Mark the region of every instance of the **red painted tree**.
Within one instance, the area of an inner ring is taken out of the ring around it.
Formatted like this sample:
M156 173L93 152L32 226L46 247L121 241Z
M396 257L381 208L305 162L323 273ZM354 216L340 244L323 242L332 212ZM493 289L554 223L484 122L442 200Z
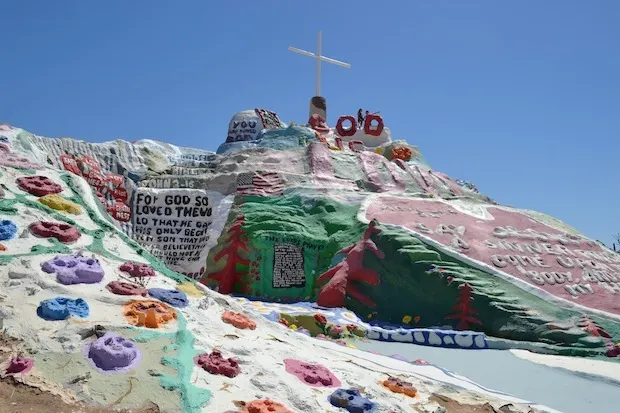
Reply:
M606 355L609 357L616 357L620 356L620 345L614 343L610 334L602 327L597 324L586 315L582 315L577 325L592 336L597 337L601 337L606 347Z
M583 330L587 332L592 336L596 337L611 338L610 334L603 328L598 325L586 315L583 315L579 320L578 324Z
M222 270L207 276L207 278L219 282L219 292L223 294L232 294L235 283L239 281L248 272L242 273L237 272L237 265L249 266L249 260L244 258L240 254L241 250L247 252L247 236L243 230L244 216L241 215L236 218L235 223L229 229L226 234L226 243L223 249L213 257L216 262L217 262L227 255L225 267Z
M479 313L471 307L474 299L471 295L473 289L468 283L464 283L458 286L458 294L456 303L453 307L454 314L444 317L447 319L459 320L456 328L460 330L465 330L470 329L471 324L483 325L476 317Z
M357 243L341 250L336 254L346 254L345 259L318 277L317 284L329 279L329 280L321 289L316 303L321 306L333 308L338 307L344 307L346 295L369 307L375 307L376 305L372 300L361 293L354 282L364 282L374 286L378 284L380 280L378 273L363 266L363 259L365 251L367 250L375 254L378 258L383 259L384 255L370 238L372 234L378 234L380 229L376 228L377 223L374 219L369 224L362 237Z

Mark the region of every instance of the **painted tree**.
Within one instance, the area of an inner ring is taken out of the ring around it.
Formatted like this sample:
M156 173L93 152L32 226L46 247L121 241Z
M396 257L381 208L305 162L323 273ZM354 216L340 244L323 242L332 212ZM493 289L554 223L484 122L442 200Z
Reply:
M378 284L380 280L378 273L363 266L363 259L365 251L369 251L375 254L378 258L383 259L385 255L376 245L371 239L371 234L378 234L377 221L373 220L369 224L363 235L359 241L339 251L337 254L346 254L345 259L319 276L317 283L319 284L329 279L329 280L321 289L316 303L321 306L333 308L338 307L344 307L345 303L345 297L348 295L352 298L369 307L375 307L376 305L372 300L361 293L355 284L358 282L364 282L374 286Z
M581 328L592 336L597 337L601 337L606 347L606 355L609 357L620 357L620 344L614 343L612 337L604 328L600 326L586 315L582 315L577 324Z
M467 283L462 283L458 288L458 294L456 303L453 307L453 314L445 317L447 319L458 320L457 329L462 330L470 329L470 325L474 324L478 325L482 325L481 321L476 318L478 313L472 306L474 299L471 294L473 290L471 286Z
M582 316L579 320L578 324L583 330L587 332L592 336L597 337L601 337L611 339L610 334L602 327L598 325L586 315L582 315Z
M207 278L219 282L219 292L223 294L229 294L233 292L234 286L241 278L247 274L247 270L244 272L238 272L237 265L245 266L249 266L249 260L244 258L240 255L241 251L247 252L247 244L248 240L247 236L243 230L244 220L244 215L239 215L226 233L226 240L223 249L214 256L214 261L218 262L226 256L226 262L224 268L220 271L208 275Z

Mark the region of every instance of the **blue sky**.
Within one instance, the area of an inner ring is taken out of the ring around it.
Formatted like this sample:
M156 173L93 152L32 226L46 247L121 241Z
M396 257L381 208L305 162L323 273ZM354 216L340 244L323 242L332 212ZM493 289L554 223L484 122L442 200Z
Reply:
M323 31L323 54L352 64L352 70L324 64L322 93L328 100L328 121L332 126L341 114L354 114L359 107L381 113L394 138L403 138L417 146L434 169L471 181L502 204L534 209L556 216L593 237L610 244L613 233L620 232L619 192L615 183L620 145L620 1L575 1L569 0L489 1L274 1L25 1L3 2L0 11L0 120L44 136L66 136L96 142L119 138L130 140L149 138L213 150L226 139L227 123L235 112L260 106L277 112L284 121L307 122L309 98L314 94L314 61L287 51L289 45L314 51L318 29Z

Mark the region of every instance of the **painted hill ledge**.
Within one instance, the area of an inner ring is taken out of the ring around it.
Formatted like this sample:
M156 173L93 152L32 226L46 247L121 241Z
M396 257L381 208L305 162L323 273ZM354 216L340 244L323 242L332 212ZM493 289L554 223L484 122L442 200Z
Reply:
M429 167L417 148L402 141L394 141L380 116L375 125L344 129L340 120L334 129L314 116L307 125L286 125L272 112L258 109L237 113L230 122L227 140L215 153L147 140L93 144L67 139L47 139L8 126L3 133L16 155L85 177L112 223L168 267L223 293L282 303L308 301L330 306L346 306L366 322L371 336L399 341L414 341L416 329L443 331L474 331L486 334L486 348L522 348L548 353L618 359L620 334L620 256L552 218L539 213L501 206L466 182L455 180ZM375 228L365 235L370 224Z
M0 394L6 394L34 411L69 411L76 403L83 412L100 412L123 408L136 408L135 412L228 412L407 411L436 412L440 405L460 404L520 412L541 411L544 407L494 392L432 366L412 364L359 351L328 341L321 341L297 333L239 305L234 298L217 293L172 270L118 228L107 213L100 199L111 195L102 189L92 190L93 181L72 172L45 165L48 160L15 151L23 144L38 139L19 130L2 127L0 178L2 193L0 201L0 318L3 328L0 338ZM293 204L303 198L298 195L270 200L290 212L292 223L296 222ZM331 211L338 203L306 201L300 208ZM320 214L330 228L352 219L340 211L331 220ZM38 388L45 393L30 398L27 388ZM247 212L245 219L252 223L258 208ZM137 191L132 201L148 194ZM353 206L337 207L354 213ZM187 189L177 193L179 197L189 194ZM242 222L237 213L232 222ZM108 189L120 192L119 186ZM244 243L243 234L236 239Z

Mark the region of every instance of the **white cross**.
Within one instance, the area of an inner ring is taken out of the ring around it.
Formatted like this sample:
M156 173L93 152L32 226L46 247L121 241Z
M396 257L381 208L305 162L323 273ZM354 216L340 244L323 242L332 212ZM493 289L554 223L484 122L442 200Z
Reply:
M351 68L350 64L326 57L321 55L322 37L321 31L319 31L318 36L318 43L317 54L313 53L303 50L289 46L288 50L293 52L312 57L316 59L316 96L320 96L321 67L321 61L323 61L337 65L347 68Z

